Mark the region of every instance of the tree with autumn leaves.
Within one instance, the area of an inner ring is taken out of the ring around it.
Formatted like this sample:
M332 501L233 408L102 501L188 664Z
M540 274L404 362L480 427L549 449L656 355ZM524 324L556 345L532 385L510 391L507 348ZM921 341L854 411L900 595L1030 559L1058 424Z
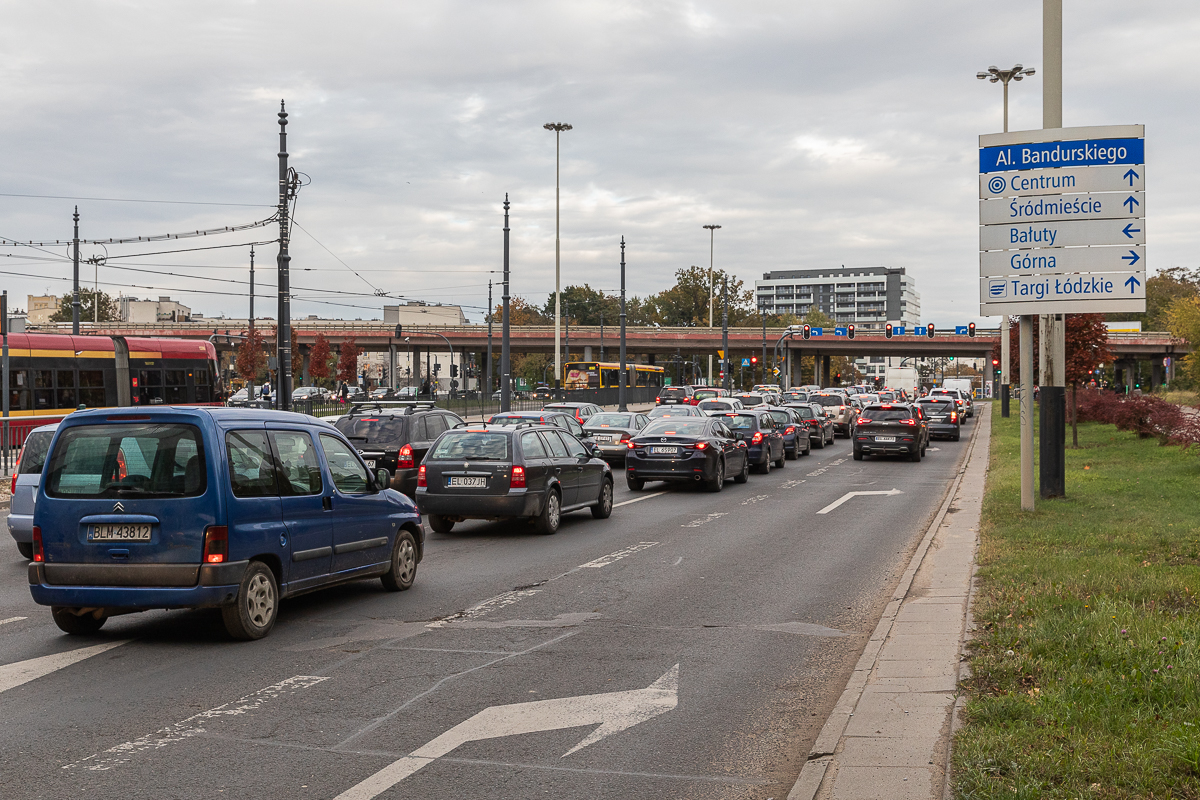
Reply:
M345 338L340 347L336 367L336 377L338 381L345 383L357 383L358 363L358 358L362 351L357 345L355 336Z
M331 350L329 342L323 333L318 333L309 357L309 376L319 385L326 385L331 375Z

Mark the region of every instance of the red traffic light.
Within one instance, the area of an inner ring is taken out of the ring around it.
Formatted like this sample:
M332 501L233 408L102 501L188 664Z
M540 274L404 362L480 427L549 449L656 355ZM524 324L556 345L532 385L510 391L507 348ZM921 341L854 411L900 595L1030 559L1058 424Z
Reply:
M757 364L758 360L757 356L752 356L750 360L752 365Z
M1000 362L999 363L999 359L992 359L992 366L994 367L998 367Z
M887 323L885 326L885 338L889 339L893 337L893 327L891 323Z
M975 323L971 322L968 326L968 336L974 338L976 331L976 327Z
M811 325L805 324L802 330L802 336L804 340L810 339L811 331Z
M927 325L927 338L935 338L935 325L931 323Z
M849 324L847 330L847 334L849 339L853 339L855 336L855 325Z

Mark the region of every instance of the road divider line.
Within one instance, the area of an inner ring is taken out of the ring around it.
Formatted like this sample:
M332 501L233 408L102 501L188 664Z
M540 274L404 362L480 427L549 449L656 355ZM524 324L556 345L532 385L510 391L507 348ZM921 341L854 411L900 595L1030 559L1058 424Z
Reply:
M642 542L593 560L577 567L572 572L579 569L596 568L601 568L638 552L658 545L660 542Z
M655 493L644 495L628 500L613 504L614 509L615 508L627 505L660 496L666 494L666 491L661 491Z
M452 623L476 618L511 605L526 597L539 593L541 589L531 588L508 591L483 601L469 608L442 619L429 623L425 627L429 629L440 628Z
M696 528L727 515L728 512L715 512L681 525L681 527L690 528Z
M128 762L136 755L143 752L157 750L172 744L206 733L205 725L211 720L248 714L258 709L268 701L311 687L330 678L317 676L295 676L254 692L239 699L200 713L154 732L110 748L102 752L61 767L65 770L80 767L90 771L107 771Z
M770 495L759 495L747 499L741 502L742 505L750 505L755 504L770 497Z
M132 640L126 639L63 652L0 666L0 693L4 692L127 643Z
M21 621L27 619L27 617L21 616L16 616L1 620L0 621L0 625Z

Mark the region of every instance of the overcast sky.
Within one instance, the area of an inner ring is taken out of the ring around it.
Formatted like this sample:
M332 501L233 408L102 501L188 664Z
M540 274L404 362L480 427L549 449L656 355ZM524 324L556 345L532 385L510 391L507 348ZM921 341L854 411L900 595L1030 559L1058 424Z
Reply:
M562 281L616 291L620 235L628 240L628 291L642 296L671 286L676 268L709 262L707 223L717 223L715 262L750 283L769 269L880 265L903 267L916 277L926 323L959 324L978 317L977 135L1001 130L1001 88L974 78L987 65L1041 67L1041 2L967 3L961 0L798 2L590 2L351 2L178 2L1 2L6 32L0 39L0 193L240 204L227 206L0 197L0 236L23 240L70 239L71 211L78 202L84 239L150 235L249 222L269 216L276 201L277 105L287 99L291 164L312 179L300 192L293 242L294 315L371 319L382 314L374 289L409 298L463 304L476 322L486 304L488 279L500 280L503 197L511 197L513 293L541 302L554 285L554 137L541 124L558 120L575 126L562 136ZM1195 191L1200 2L1066 0L1064 15L1064 125L1146 124L1150 270L1200 264L1200 196ZM102 290L144 296L169 295L207 315L245 316L248 252L235 248L115 260L98 272ZM4 285L19 308L29 293L66 292L71 269L63 254L0 247L0 268ZM1041 75L1012 86L1011 129L1041 127ZM275 228L211 239L107 248L111 256L272 239ZM275 246L258 248L259 310L273 315ZM85 245L84 258L105 250Z

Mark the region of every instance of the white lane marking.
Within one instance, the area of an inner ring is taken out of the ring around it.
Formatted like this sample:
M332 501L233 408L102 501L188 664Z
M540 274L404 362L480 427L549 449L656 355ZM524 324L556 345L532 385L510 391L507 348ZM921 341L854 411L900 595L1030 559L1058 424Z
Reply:
M237 700L200 713L157 731L112 747L103 752L61 767L66 770L80 765L90 771L106 771L125 763L141 752L160 749L167 746L205 733L207 721L225 717L245 715L256 710L268 701L313 686L330 678L316 676L295 676L245 696Z
M425 627L429 629L436 629L461 620L470 620L511 605L526 597L540 593L541 589L521 589L505 592L481 602L469 608L449 616L444 619L429 623Z
M681 525L681 527L690 528L694 528L699 527L709 522L727 515L728 512L715 512Z
M336 800L371 800L434 761L465 743L528 733L591 725L599 726L561 757L566 757L596 742L674 709L678 703L678 679L679 667L678 663L649 686L641 689L495 706L483 710L337 796Z
M828 471L828 467L823 467L807 474L808 477L813 477L818 476Z
M132 640L120 640L13 663L0 666L0 693L16 687L127 643Z
M667 493L665 490L658 492L640 496L629 500L614 504L612 508L615 508L627 505L660 496Z
M831 462L830 462L829 466L837 466L847 461L848 460L844 457Z
M591 568L601 568L638 552L658 545L660 542L640 542L640 543L590 561L575 568L572 572L576 570Z
M680 556L679 556L673 564L672 566L679 566L682 562L684 557Z
M893 488L892 490L886 491L865 491L849 492L834 502L817 512L820 515L826 514L834 510L844 503L856 496L868 496L872 495L885 496L896 496L904 493L903 491Z
M9 618L0 620L0 625L21 621L27 619L27 617L21 616L17 616Z
M758 496L752 497L745 500L740 504L744 505L748 505L755 504L770 497L770 495L760 495Z
M787 481L779 486L780 489L785 490L794 488L806 482L806 480L802 479L796 479Z

